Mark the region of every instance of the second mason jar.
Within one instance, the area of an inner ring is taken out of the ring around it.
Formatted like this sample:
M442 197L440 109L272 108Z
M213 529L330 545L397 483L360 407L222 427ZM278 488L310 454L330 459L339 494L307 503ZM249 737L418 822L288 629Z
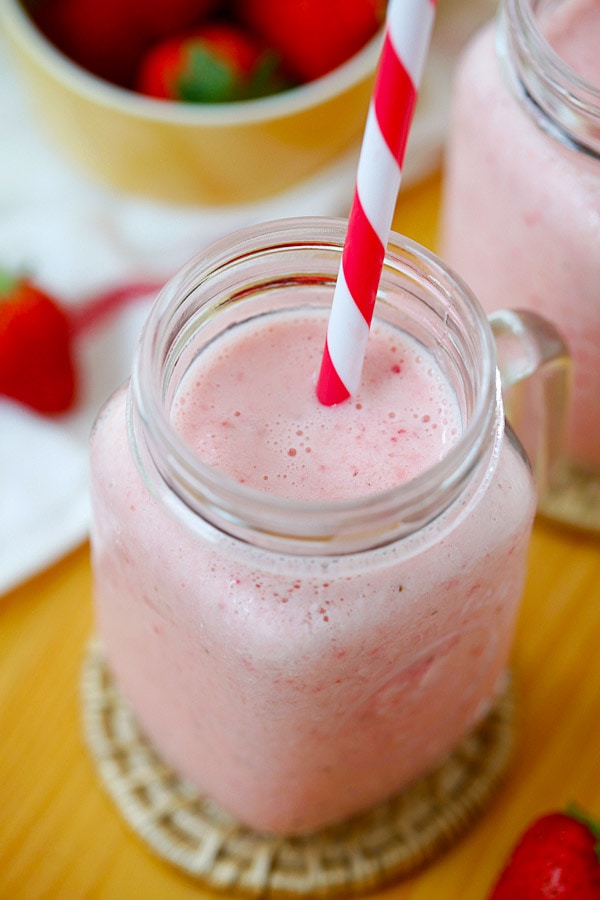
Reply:
M573 362L573 381L567 437L561 465L555 468L551 490L545 497L541 508L553 517L594 530L600 530L600 58L600 5L594 0L503 0L498 19L485 28L468 48L458 69L446 161L440 253L467 281L487 311L508 306L536 311L555 323L568 343Z

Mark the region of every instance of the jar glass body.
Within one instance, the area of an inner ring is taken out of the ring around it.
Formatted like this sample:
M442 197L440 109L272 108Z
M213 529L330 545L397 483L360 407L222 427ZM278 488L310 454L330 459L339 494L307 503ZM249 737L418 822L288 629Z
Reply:
M536 495L529 466L505 422L491 330L475 299L438 259L394 235L386 257L375 317L411 333L435 354L458 399L464 433L442 460L413 480L378 495L337 502L292 502L247 489L196 460L172 429L169 416L177 386L194 356L235 323L280 308L322 308L324 328L343 243L345 223L327 220L298 221L254 228L218 244L194 261L164 290L148 320L131 383L113 396L98 417L91 443L93 510L92 541L97 628L112 674L139 722L165 760L240 820L258 829L287 834L311 831L378 803L439 763L480 720L503 689L525 568Z
M597 50L600 40L600 7L589 0L504 0L498 19L485 27L467 49L457 72L446 158L440 242L440 253L469 284L487 312L507 306L539 312L556 325L567 343L574 365L567 434L562 464L541 507L550 516L593 530L600 530L600 264L600 69ZM574 58L582 65L580 73L571 67Z

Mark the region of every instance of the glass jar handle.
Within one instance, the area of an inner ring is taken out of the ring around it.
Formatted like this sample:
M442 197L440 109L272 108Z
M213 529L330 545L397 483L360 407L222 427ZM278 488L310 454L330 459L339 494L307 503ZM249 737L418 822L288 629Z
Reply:
M531 462L540 500L548 493L557 478L563 460L571 380L571 360L566 344L554 326L540 315L524 310L501 310L490 314L488 318L495 338L506 416Z

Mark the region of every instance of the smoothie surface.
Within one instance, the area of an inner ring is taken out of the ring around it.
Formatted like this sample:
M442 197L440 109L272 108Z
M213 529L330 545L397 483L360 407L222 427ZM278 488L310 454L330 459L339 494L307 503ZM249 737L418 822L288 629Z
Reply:
M174 427L204 461L244 484L288 499L319 500L347 499L387 489L417 476L441 459L461 433L461 418L456 396L433 356L414 339L392 327L374 322L369 339L360 390L356 396L333 408L320 405L315 388L323 351L327 314L288 312L271 315L235 327L200 354L188 371L177 394L172 414Z

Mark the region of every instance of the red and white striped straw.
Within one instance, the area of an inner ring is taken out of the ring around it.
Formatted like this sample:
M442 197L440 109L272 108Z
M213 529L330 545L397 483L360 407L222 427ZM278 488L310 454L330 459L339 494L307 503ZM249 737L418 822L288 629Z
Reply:
M384 39L359 159L356 182L339 272L334 294L317 388L318 400L325 405L334 405L355 394L359 386L364 357L387 243L400 184L406 146L434 22L437 0L389 0Z

